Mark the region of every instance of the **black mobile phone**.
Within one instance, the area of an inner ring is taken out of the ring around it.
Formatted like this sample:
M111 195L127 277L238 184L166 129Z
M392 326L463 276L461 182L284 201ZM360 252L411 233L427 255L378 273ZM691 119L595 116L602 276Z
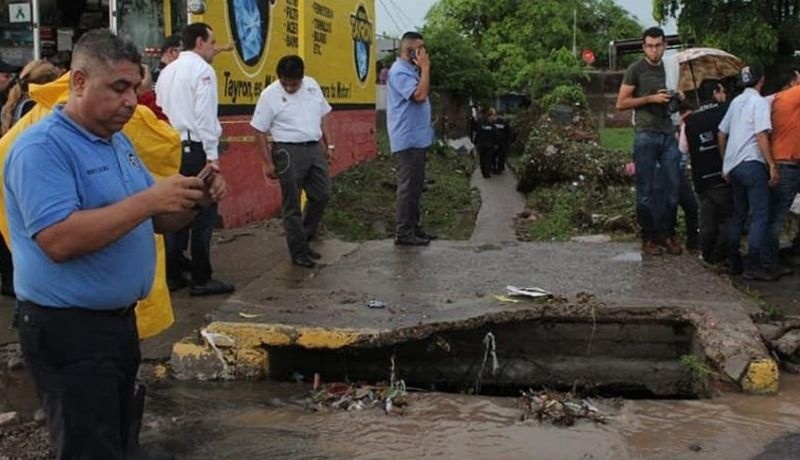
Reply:
M410 49L409 52L409 57L412 62L416 61L417 54L415 49Z

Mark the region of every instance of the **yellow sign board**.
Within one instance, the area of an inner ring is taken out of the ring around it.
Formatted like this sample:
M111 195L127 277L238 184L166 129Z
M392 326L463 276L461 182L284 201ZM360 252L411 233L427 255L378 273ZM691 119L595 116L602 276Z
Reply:
M217 71L220 105L225 108L254 105L263 89L277 78L275 71L278 60L285 55L295 54L304 58L307 75L318 81L329 102L334 105L357 106L375 104L375 17L374 0L208 0L204 13L192 16L193 22L206 22L214 31L218 44L235 43L234 51L219 53L212 64Z

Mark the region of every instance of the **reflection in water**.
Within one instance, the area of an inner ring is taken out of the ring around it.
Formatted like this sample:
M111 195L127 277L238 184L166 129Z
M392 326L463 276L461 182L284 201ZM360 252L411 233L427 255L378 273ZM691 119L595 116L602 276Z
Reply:
M783 380L784 391L776 397L748 397L732 394L706 401L626 401L620 410L601 404L603 412L612 415L608 426L582 422L571 428L560 428L534 421L520 421L521 413L514 398L492 398L442 394L414 394L404 416L389 416L376 409L357 412L309 412L303 407L306 387L272 383L188 384L171 382L153 390L143 441L147 444L156 445L187 459L308 458L331 459L348 458L371 459L419 458L510 459L749 459L758 454L766 444L800 425L800 377L786 376Z

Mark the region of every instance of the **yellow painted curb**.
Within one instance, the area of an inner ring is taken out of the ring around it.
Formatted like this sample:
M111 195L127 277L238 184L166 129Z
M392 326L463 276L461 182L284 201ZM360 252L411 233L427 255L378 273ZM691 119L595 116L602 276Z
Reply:
M777 363L774 360L768 359L757 360L751 361L742 380L742 388L745 392L755 394L776 394L779 389L779 371Z
M235 339L236 348L253 348L261 346L289 346L294 345L312 349L324 348L331 349L338 349L366 340L377 335L379 331L368 329L333 329L314 327L301 327L278 324L258 324L248 323L214 322L207 327L208 332L225 334Z
M172 353L173 358L181 359L186 358L199 358L210 354L210 349L204 345L200 345L182 342L173 344Z

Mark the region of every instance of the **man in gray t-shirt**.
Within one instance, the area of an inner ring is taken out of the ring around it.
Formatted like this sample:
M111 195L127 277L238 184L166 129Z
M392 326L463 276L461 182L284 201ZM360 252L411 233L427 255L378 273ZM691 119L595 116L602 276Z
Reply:
M663 29L654 27L646 30L643 35L644 58L630 66L627 70L620 88L616 106L618 110L634 110L635 138L633 148L634 161L636 168L636 210L642 238L642 252L647 255L661 255L663 246L671 254L682 254L682 248L675 237L674 216L677 210L681 154L678 149L674 126L670 117L670 107L674 106L683 95L667 92L664 65L662 59L666 44Z

